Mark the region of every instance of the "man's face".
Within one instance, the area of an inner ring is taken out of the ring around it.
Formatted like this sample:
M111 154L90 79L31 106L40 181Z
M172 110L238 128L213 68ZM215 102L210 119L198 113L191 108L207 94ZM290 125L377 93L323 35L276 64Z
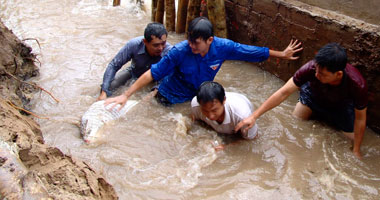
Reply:
M196 39L195 42L190 42L188 39L188 43L192 50L192 53L197 54L201 54L201 56L203 56L207 54L209 50L209 48L213 40L213 36L206 40L206 41L201 38Z
M162 35L161 38L155 37L157 36L152 35L151 37L152 39L149 43L148 41L144 39L144 43L146 47L146 51L147 50L149 55L154 57L156 56L160 56L164 49L166 44L167 36L168 35Z
M326 67L320 67L318 64L316 67L316 71L315 76L321 83L326 84L336 85L337 83L339 84L342 77L343 73L342 71L332 72L328 71Z
M208 118L208 119L222 123L224 120L224 102L222 103L218 100L214 99L213 101L205 103L201 103L200 106L202 114Z

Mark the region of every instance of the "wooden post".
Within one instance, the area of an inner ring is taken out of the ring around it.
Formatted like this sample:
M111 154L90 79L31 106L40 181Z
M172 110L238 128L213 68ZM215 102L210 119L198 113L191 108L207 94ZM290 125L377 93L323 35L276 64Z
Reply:
M155 19L157 8L158 0L152 0L151 9L151 21L155 21Z
M155 17L155 21L163 24L164 8L165 8L164 5L165 3L164 2L166 1L162 0L158 0L157 4L157 8Z
M208 0L207 3L207 5L208 17L212 24L213 24L214 34L219 37L227 38L226 20L225 7L224 0L211 0L213 1Z
M183 33L185 32L186 24L187 11L188 5L189 0L179 0L178 7L177 17L176 28L176 33Z
M175 0L165 0L165 13L166 11L165 20L165 24L167 31L175 31L175 16L176 18L175 10Z
M120 0L113 0L113 6L120 6Z
M187 13L186 26L185 31L189 30L188 29L188 26L191 21L197 17L201 16L200 15L200 12L201 0L190 0L188 6Z

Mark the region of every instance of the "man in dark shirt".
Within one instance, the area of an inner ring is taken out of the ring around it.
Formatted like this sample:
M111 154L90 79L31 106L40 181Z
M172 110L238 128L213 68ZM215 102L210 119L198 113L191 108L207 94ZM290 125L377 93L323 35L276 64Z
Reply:
M365 130L366 122L366 113L368 100L367 93L367 85L365 80L357 69L347 63L347 57L344 48L335 43L330 43L320 49L314 59L301 67L287 83L270 97L249 117L245 119L235 127L235 132L245 125L250 128L254 125L256 120L267 111L277 106L296 90L300 89L300 98L292 114L300 119L308 119L312 114L322 118L332 123L338 128L343 130L344 134L354 142L353 153L359 158L361 158L360 148Z
M155 23L149 23L145 29L144 36L140 36L132 39L125 44L125 45L118 53L108 65L103 77L103 83L101 87L101 92L97 100L102 100L112 95L112 91L125 84L129 79L137 79L145 72L150 69L151 65L156 63L161 60L162 57L167 54L171 47L171 45L166 42L168 32L162 24L154 22ZM116 73L125 64L130 61L132 60L131 66L120 72Z

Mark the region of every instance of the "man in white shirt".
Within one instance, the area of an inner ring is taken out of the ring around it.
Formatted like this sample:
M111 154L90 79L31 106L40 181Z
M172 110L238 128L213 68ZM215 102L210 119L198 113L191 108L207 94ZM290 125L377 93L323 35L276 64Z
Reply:
M210 125L213 129L219 133L226 134L240 134L245 139L254 139L257 135L257 130L258 128L256 124L251 128L244 132L235 132L234 130L236 125L241 121L252 114L254 110L252 105L248 99L243 95L237 93L229 92L225 92L223 87L219 83L210 81L207 81L202 83L198 91L197 96L193 98L191 103L192 111L192 116L194 120L201 120Z

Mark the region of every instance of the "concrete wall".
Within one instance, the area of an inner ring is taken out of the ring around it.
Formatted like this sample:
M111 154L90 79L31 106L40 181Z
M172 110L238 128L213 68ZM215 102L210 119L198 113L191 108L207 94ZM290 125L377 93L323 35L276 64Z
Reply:
M229 38L235 41L247 44L252 44L260 46L266 46L272 49L283 50L288 44L291 38L295 38L299 40L303 43L304 50L299 54L300 59L296 61L289 61L273 59L259 65L285 81L289 79L297 69L305 63L313 58L315 54L321 47L330 42L335 42L339 43L347 49L349 62L358 68L366 79L369 86L369 101L367 120L367 125L380 134L380 27L376 25L328 10L306 4L299 1L291 0L225 0L228 31ZM379 21L379 14L377 20Z

